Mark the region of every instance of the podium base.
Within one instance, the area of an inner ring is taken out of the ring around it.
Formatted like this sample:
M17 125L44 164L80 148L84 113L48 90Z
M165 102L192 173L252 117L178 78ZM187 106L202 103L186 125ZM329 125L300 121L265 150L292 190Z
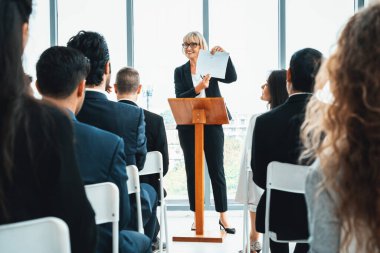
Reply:
M219 231L215 232L209 231L205 231L203 235L196 235L196 231L191 231L185 233L178 236L173 236L173 241L178 242L196 242L215 243L222 243L225 236L226 236L226 232L224 231Z

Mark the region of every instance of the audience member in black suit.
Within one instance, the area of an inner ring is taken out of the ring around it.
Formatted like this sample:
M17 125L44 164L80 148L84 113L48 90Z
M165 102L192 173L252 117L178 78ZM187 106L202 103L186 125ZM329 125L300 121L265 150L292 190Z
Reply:
M158 151L162 154L163 160L163 176L168 172L169 160L167 139L164 122L161 116L144 109L145 123L145 132L147 139L147 151ZM141 93L142 86L140 83L140 79L138 71L132 68L127 67L122 69L117 73L116 82L114 86L118 101L124 103L137 106L136 102L139 94ZM160 194L160 190L159 174L155 174L153 175L140 176L140 182L144 182L153 186L158 194Z
M253 180L257 185L265 190L266 186L267 166L272 161L276 161L288 163L297 164L298 159L301 149L299 134L301 125L304 119L305 108L313 90L315 76L321 63L322 55L319 51L309 48L305 48L293 54L287 74L287 88L289 95L288 100L282 105L262 115L257 118L253 134L251 167L253 171ZM307 213L305 199L303 195L293 194L276 191L271 194L270 223L270 230L277 233L277 239L286 239L291 238L295 239L308 238L308 230ZM257 208L256 226L258 231L263 233L265 230L265 209L266 191L264 191ZM276 243L272 241L270 243L271 252L276 253L278 252L283 253L289 252L288 244L284 243ZM308 244L297 244L294 252L307 252L308 248Z
M199 51L208 49L207 43L202 35L198 32L191 32L184 36L182 46L184 55L190 60L183 65L176 68L174 73L175 91L177 98L214 97L221 97L221 93L219 87L219 82L226 83L231 83L237 80L237 75L233 64L230 58L228 60L225 77L224 79L217 78L213 78L209 75L202 77L197 71L196 65L198 57ZM224 156L224 133L221 125L206 125L204 129L204 151L213 190L216 211L220 213L219 224L224 227L227 233L235 233L235 229L230 227L227 217L227 190L223 164ZM190 205L190 210L195 211L195 167L194 163L195 151L194 145L195 140L194 125L181 125L177 127L180 144L184 154L186 172L187 176L187 186ZM218 52L224 52L223 48L216 46L211 49L211 54ZM230 119L231 119L230 112L226 109Z
M88 32L82 31L68 41L68 46L76 49L80 51L90 60L91 64L90 72L86 79L86 93L83 105L81 110L77 116L79 121L86 123L118 135L124 139L126 159L126 165L137 164L138 168L142 169L145 161L146 151L146 144L144 114L142 109L131 105L109 101L104 93L110 81L110 61L108 51L108 47L103 36L95 32ZM147 184L141 184L141 200L144 226L145 234L154 241L157 234L157 220L156 216L157 200L157 195L153 187ZM137 217L133 216L129 227L137 229ZM135 209L134 194L131 198L131 203Z
M80 110L83 104L85 93L85 79L88 74L90 68L90 64L87 58L80 52L74 49L63 47L53 47L48 49L41 55L37 65L37 87L44 100L49 101L56 105L68 113L74 125L75 145L75 152L82 180L86 185L107 182L111 182L117 185L119 189L120 202L119 237L119 252L130 253L135 252L139 252L143 253L151 251L150 240L147 236L137 232L127 230L127 225L129 224L131 211L130 203L126 181L127 181L125 156L124 151L124 142L119 136L92 126L77 121L75 116ZM112 252L112 228L111 223L98 225L98 237L97 252L100 253Z
M75 158L73 142L73 131L69 118L57 109L35 100L28 93L30 88L25 84L22 63L22 53L28 38L29 18L32 11L32 0L1 0L0 5L0 125L0 224L10 223L50 216L59 217L67 223L70 233L71 253L95 252L96 240L96 226L93 211L85 193ZM21 242L24 238L19 238Z

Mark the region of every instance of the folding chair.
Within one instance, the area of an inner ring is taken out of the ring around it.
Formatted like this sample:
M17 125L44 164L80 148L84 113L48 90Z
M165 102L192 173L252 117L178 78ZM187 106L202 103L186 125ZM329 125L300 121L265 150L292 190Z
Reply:
M272 189L293 193L305 194L305 185L306 177L310 169L310 166L306 166L284 163L274 161L269 163L267 172L266 197L265 229L263 251L263 253L269 253L269 240L281 243L287 243L291 242L300 243L308 243L308 238L296 240L278 240L275 232L269 231L269 226L270 218L269 220L270 206L271 191Z
M243 253L249 253L250 251L249 227L248 208L249 203L249 199L248 186L249 180L253 180L249 176L249 172L252 170L250 165L251 161L251 149L246 150L246 168L245 172L246 176L246 180L244 182L244 191L246 195L244 205L243 212Z
M0 226L0 252L7 253L22 253L26 252L33 253L71 253L69 231L67 224L61 219L54 217L46 217L37 219L14 223L3 225Z
M86 194L95 212L95 216L96 224L101 224L105 223L112 222L112 253L118 253L119 249L119 191L118 187L114 184L109 182L101 183L85 186Z
M158 151L152 151L147 153L146 159L144 167L139 173L140 176L145 175L155 174L158 173L160 177L160 203L161 201L160 221L161 227L163 223L164 225L165 230L166 248L166 252L169 252L169 246L167 220L167 210L166 203L164 198L163 181L163 161L162 154ZM159 249L161 253L162 252L163 242L161 239L160 241ZM160 231L160 236L162 239L162 228Z
M128 193L131 194L135 193L137 209L137 216L138 232L143 233L144 235L144 231L142 217L141 201L140 192L140 186L139 173L138 168L134 165L129 165L125 167L127 172L128 178L127 185L128 189Z

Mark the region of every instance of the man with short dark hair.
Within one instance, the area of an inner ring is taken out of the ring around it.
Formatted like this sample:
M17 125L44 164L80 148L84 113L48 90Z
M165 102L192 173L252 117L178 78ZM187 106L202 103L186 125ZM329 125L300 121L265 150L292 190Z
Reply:
M86 79L86 95L83 106L78 115L78 120L118 135L123 138L125 145L126 165L134 164L141 170L144 165L146 153L146 145L145 126L143 110L140 108L126 104L109 101L105 93L110 82L111 68L109 53L107 44L103 36L95 32L80 31L77 35L73 36L67 43L68 47L76 49L80 51L90 60L91 66L90 71ZM157 220L156 216L157 200L157 195L153 187L147 184L142 183L140 192L141 196L141 203L144 228L144 232L151 240L155 240L157 233ZM132 217L130 227L137 230L137 217ZM135 195L131 196L132 205L136 210Z
M282 105L258 117L256 121L253 134L251 167L253 172L253 180L257 185L265 190L266 188L267 166L272 161L297 164L299 155L301 150L301 143L299 137L301 125L304 119L305 108L314 88L315 76L320 66L322 58L322 54L317 50L309 48L305 48L294 53L291 59L289 68L287 72L287 88L289 95L288 100ZM286 193L274 190L271 195L270 222L270 230L276 233L278 239L299 239L308 238L308 234L307 211L304 196L299 194ZM257 208L256 228L258 232L265 232L265 211L266 191L264 191ZM277 243L270 241L271 253L286 253L290 251L287 243ZM300 253L308 251L308 244L301 244L297 244L294 252Z
M120 104L107 99L106 88L109 86L111 74L111 66L108 48L107 44L103 36L95 32L80 31L77 35L71 38L67 44L68 47L76 49L80 51L90 60L91 64L90 71L86 79L86 95L83 107L78 116L79 121L92 125L111 132L118 135L124 139L125 147L126 161L127 165L136 165L141 170L145 162L146 150L146 142L144 117L142 109L133 106Z
M81 53L74 49L63 47L51 47L42 53L37 63L37 87L44 100L52 103L66 111L73 122L75 141L75 151L80 174L84 184L92 184L106 182L110 182L114 183L118 186L120 199L119 238L119 251L124 253L141 252L141 253L150 252L150 241L148 237L139 233L127 229L130 222L131 211L128 190L126 186L127 176L124 149L124 142L120 137L116 135L77 121L75 116L80 110L84 101L85 91L85 79L90 69L90 64L87 58ZM112 246L112 229L111 224L103 224L98 226L99 239L97 245L97 252L101 253L111 252Z

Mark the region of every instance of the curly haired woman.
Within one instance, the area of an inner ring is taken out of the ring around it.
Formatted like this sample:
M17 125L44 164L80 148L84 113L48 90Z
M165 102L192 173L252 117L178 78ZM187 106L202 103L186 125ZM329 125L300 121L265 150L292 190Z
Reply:
M309 217L311 241L311 252L367 252L376 253L380 252L380 2L363 10L352 17L345 27L338 41L337 50L327 62L317 78L316 95L309 103L303 128L302 138L306 149L301 158L318 158L314 168L308 178L306 184L306 198L309 209ZM323 94L327 88L331 90L330 97Z

